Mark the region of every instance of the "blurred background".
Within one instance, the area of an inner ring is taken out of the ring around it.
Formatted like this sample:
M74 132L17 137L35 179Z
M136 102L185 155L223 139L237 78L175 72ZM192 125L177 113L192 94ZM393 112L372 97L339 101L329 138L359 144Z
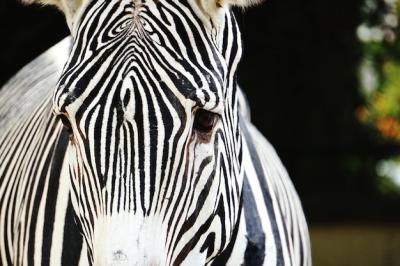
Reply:
M244 47L244 54L239 73L240 84L247 94L251 105L253 121L274 146L287 168L300 195L310 227L314 265L400 265L400 47L399 22L400 0L268 0L260 6L246 10L235 10L242 32ZM25 7L12 0L0 0L0 84L4 84L20 68L69 33L61 13L50 7Z

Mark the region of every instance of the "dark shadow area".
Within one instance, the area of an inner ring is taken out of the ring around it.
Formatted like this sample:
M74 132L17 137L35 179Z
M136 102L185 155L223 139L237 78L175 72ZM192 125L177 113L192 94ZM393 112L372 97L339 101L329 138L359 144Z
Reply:
M399 206L399 199L383 197L378 190L376 173L375 169L377 161L399 152L399 146L381 138L375 130L359 123L355 115L356 110L363 102L359 87L358 76L358 68L362 55L362 47L356 35L356 30L363 20L361 9L364 1L323 1L317 0L305 1L295 0L289 1L269 0L261 7L237 12L242 31L244 46L244 54L239 74L239 79L247 94L252 107L252 120L275 147L287 168L300 195L308 218L312 222L399 220L399 214L394 206Z
M0 47L0 84L4 84L8 79L27 63L56 43L64 37L68 35L68 30L62 13L51 7L45 7L37 5L25 6L20 3L16 0L2 0L0 3L0 34L1 38Z

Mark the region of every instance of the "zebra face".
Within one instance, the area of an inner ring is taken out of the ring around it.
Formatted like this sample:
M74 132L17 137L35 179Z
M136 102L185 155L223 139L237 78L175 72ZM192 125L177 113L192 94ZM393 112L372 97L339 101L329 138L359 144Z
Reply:
M232 13L224 6L211 9L201 1L173 0L148 1L118 0L97 0L86 3L75 16L71 27L74 37L72 51L53 96L54 110L62 119L70 134L68 157L72 200L77 223L88 247L89 260L96 265L206 265L222 253L232 238L238 223L242 182L241 159L241 138L238 121L238 105L236 97L236 67L241 55L240 33Z

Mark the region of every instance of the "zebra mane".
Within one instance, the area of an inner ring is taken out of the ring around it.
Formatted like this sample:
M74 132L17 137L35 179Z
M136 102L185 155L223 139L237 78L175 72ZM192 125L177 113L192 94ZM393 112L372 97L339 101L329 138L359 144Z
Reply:
M142 0L131 0L133 1L133 5L132 20L133 20L131 32L136 32L141 38L143 35L144 30L143 28L142 21L141 23L139 14L141 10L141 8L143 4Z

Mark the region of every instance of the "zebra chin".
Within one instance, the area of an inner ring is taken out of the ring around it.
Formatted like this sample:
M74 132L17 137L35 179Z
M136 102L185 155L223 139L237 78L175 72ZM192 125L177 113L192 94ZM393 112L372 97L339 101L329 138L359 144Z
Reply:
M162 218L157 216L144 216L131 213L120 213L109 216L105 216L97 220L94 229L93 254L93 265L100 266L163 266L175 265L174 259L167 255L166 243L168 243L166 225L162 223ZM206 264L206 254L198 252L191 252L178 264L184 266L198 266Z

